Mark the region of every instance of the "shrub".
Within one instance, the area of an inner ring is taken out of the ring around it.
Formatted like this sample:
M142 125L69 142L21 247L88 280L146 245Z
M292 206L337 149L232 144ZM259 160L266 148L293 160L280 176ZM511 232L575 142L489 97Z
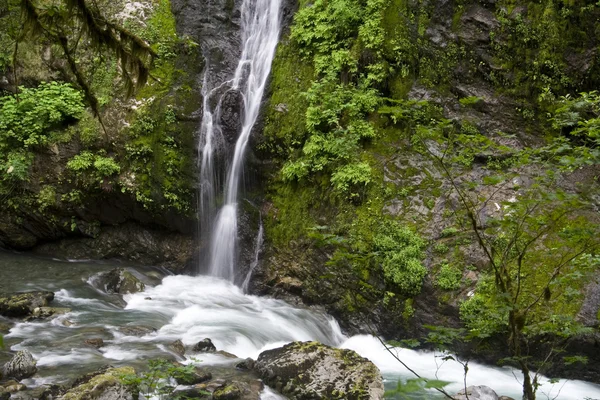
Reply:
M436 279L435 284L439 287L445 290L454 290L460 288L462 273L457 267L444 263L441 267Z
M380 228L374 239L375 248L380 255L383 272L386 280L393 283L399 288L401 292L407 296L416 296L420 291L422 286L423 280L427 273L427 269L422 265L421 260L423 256L423 250L425 243L416 233L394 221L386 221Z

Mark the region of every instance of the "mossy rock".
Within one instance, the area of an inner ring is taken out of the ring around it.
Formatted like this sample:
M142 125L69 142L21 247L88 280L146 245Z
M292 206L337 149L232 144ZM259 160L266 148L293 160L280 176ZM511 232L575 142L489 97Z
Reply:
M122 376L135 374L135 370L131 367L122 367L118 368L111 368L100 374L93 377L88 381L74 387L67 391L61 399L65 400L133 400L133 395L128 388L121 383L120 377Z
M369 360L360 356L355 351L344 349L338 349L315 342L294 342L280 348L266 351L260 354L256 362L256 368L266 383L273 387L281 388L282 392L291 399L323 398L334 399L361 400L370 400L383 399L384 393L382 376L378 368Z
M47 291L36 291L32 292L28 292L0 295L0 315L8 317L25 317L31 314L37 307L46 307L54 298L54 293Z

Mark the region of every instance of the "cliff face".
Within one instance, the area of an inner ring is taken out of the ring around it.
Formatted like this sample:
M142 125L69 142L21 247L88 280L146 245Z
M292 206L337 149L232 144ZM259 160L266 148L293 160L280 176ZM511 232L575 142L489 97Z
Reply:
M571 149L581 144L561 123L561 108L580 93L595 90L600 82L600 61L598 50L599 7L581 2L475 1L348 1L302 2L291 28L283 35L274 64L269 99L265 107L263 131L255 137L254 150L261 160L266 195L262 206L266 228L266 247L251 289L256 293L277 295L323 305L351 331L373 330L393 339L423 337L429 333L427 325L462 327L470 309L460 306L476 294L475 301L493 301L484 294L491 266L472 229L462 196L466 194L477 212L478 232L493 229L506 205L524 198L549 171L556 174L545 190L565 192L587 204L579 212L595 224L598 220L597 160L571 169L536 156L526 160L522 154L544 153L554 158L559 141ZM598 304L593 294L552 300L552 305L590 326L597 333L570 348L577 352L587 345L597 346ZM598 280L598 268L592 267L572 287L584 293L590 280ZM598 380L598 371L588 367L554 372ZM400 244L396 249L385 244L388 239ZM544 257L533 250L532 257Z

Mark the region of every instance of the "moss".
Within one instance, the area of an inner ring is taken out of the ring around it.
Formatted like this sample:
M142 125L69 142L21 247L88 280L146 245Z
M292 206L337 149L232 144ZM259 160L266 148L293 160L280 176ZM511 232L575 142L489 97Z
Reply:
M112 368L101 374L94 377L87 382L71 389L61 397L65 400L86 400L99 395L102 390L112 386L121 386L120 377L122 376L135 374L135 370L131 367L122 367L118 368Z

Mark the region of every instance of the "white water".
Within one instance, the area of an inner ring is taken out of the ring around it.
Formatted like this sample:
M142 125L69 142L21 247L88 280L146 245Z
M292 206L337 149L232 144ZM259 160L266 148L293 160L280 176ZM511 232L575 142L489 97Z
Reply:
M72 311L51 320L17 323L4 340L13 350L28 349L38 361L39 373L24 384L30 386L46 383L59 383L106 364L144 366L148 359L169 356L168 344L180 338L187 346L207 337L211 338L218 349L232 353L241 358L255 357L263 350L280 346L291 341L317 340L327 344L352 349L373 361L381 370L388 384L392 386L397 380L411 377L374 337L366 336L345 337L333 318L314 310L295 307L282 301L248 295L228 281L211 277L167 276L157 287L150 287L143 293L125 296L126 303L121 303L119 296L104 294L92 287L90 275L115 266L81 263L66 263L23 257L3 257L0 253L0 281L5 291L50 289L57 293L53 306L71 307ZM520 399L520 386L510 369L485 366L471 363L467 384L488 385L501 394ZM558 399L581 400L585 398L600 399L600 386L578 381L560 382L553 386L544 381L541 392L551 392L551 399L562 386ZM407 364L426 377L433 378L437 369L434 354L403 349L398 354ZM462 385L462 366L447 361L438 371L439 378L452 382L449 391L458 391ZM201 354L188 353L187 357L198 359L202 365L231 368L240 359L231 359L218 354ZM157 329L138 338L123 331L123 327L144 325ZM105 346L97 350L84 345L84 339L104 338ZM265 390L262 398L279 399ZM420 397L430 399L439 398L435 392Z
M241 93L243 101L243 115L241 131L237 139L224 190L225 204L218 213L213 226L212 221L215 205L215 173L213 164L214 150L213 143L215 135L219 130L218 123L214 118L208 100L206 95L202 127L203 136L201 173L201 204L200 213L204 232L208 226L212 229L209 268L210 275L233 281L235 274L237 227L237 206L239 186L243 171L244 155L252 129L258 116L263 95L278 40L280 25L280 0L245 0L242 5L242 53L232 80L232 89ZM208 67L205 74L209 73Z

